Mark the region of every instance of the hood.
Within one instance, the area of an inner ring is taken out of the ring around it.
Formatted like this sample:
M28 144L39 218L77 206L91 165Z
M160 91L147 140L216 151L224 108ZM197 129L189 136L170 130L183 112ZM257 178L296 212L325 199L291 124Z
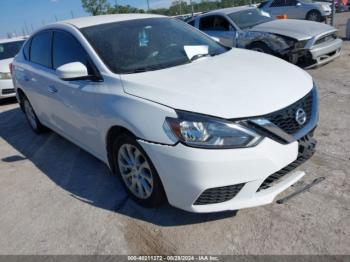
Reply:
M304 97L313 87L312 78L304 71L293 65L275 57L257 52L234 48L230 51L215 57L199 59L191 63L166 69L142 73L121 75L122 82L126 93L159 103L177 109L220 117L228 119L264 115L281 109Z
M0 60L0 72L5 73L9 73L10 71L10 70L9 66L11 62L12 64L13 58L11 58L9 59Z
M258 25L251 28L250 31L256 31L272 33L287 36L299 40L305 40L310 38L327 32L336 30L335 28L326 24L322 23L309 21L288 19L282 19L278 20L275 20Z

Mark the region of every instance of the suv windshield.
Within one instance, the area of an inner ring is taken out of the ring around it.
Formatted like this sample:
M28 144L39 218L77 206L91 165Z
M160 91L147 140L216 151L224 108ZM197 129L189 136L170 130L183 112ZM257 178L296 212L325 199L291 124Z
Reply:
M12 58L18 53L22 46L24 42L24 40L20 41L4 43L0 43L0 60Z
M242 29L250 28L254 26L274 20L274 19L270 17L267 13L256 8L246 10L237 12L229 14L228 16L232 19L237 26Z
M81 29L84 35L94 48L106 65L115 73L134 73L161 69L183 64L191 62L184 49L185 46L204 46L208 48L208 54L212 56L224 53L228 50L217 43L209 37L183 22L167 18L150 18L146 19L138 19L99 25Z

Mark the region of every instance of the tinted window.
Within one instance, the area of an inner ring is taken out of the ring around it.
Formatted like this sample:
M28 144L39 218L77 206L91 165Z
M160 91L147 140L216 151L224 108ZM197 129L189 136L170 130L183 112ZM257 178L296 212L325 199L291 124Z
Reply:
M0 44L0 60L12 58L18 53L22 46L24 42L25 41L15 41L17 42L4 43Z
M162 69L191 62L185 51L185 46L196 46L200 45L208 47L209 55L218 55L227 51L226 49L207 36L199 32L191 26L175 19L163 18L150 18L148 19L139 19L100 25L81 29L83 33L107 66L116 73L134 73Z
M274 0L271 5L270 7L280 7L285 6L285 0Z
M229 31L230 29L230 24L225 18L221 16L216 15L214 16L207 16L200 19L200 22L199 29L205 31Z
M80 62L84 64L87 68L89 64L88 59L88 55L78 41L70 34L66 32L58 31L54 32L53 49L53 68L56 69L62 65L69 63L76 62Z
M242 29L250 28L259 24L274 20L269 16L268 16L263 12L260 9L254 8L246 10L237 12L229 14L228 16L232 19L237 26Z
M30 61L37 64L47 67L52 67L51 58L51 37L52 33L50 32L43 32L33 37L30 50Z

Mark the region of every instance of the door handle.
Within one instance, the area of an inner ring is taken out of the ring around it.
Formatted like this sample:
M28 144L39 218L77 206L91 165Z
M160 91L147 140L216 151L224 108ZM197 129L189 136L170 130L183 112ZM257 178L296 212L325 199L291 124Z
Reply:
M55 86L49 86L48 88L48 92L51 93L57 93L58 91Z
M31 81L30 80L29 77L25 75L24 77L24 81L27 82Z

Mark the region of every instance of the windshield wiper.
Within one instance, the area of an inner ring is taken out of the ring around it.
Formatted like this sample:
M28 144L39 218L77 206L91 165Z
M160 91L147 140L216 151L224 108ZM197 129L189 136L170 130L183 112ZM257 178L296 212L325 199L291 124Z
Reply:
M191 62L196 60L202 57L204 57L213 56L209 54L196 54L198 55L194 55L190 60Z

